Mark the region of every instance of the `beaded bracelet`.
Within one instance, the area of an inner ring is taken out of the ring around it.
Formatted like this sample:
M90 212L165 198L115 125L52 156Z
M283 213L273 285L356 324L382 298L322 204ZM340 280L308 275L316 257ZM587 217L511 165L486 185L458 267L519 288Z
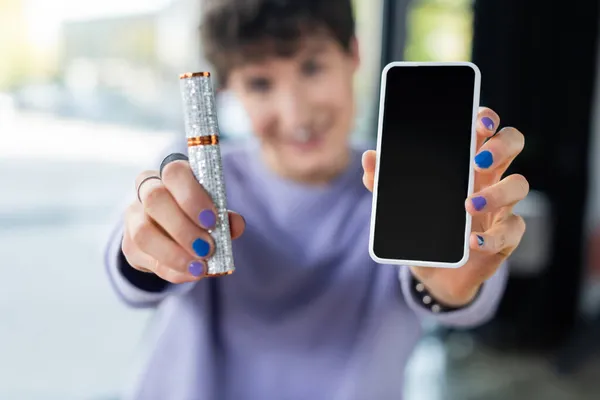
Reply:
M462 306L455 307L444 305L438 302L429 292L423 283L422 283L413 276L412 277L411 287L413 296L420 301L423 306L432 312L436 314L443 313L460 310L465 308L471 305L478 297L481 290L481 286L478 292L470 302Z

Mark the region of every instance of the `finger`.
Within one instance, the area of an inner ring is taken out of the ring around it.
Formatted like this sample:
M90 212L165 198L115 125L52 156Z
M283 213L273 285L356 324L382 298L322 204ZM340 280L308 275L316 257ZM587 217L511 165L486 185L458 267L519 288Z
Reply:
M178 284L198 281L204 278L207 270L205 262L201 260L196 260L190 270L194 272L186 273L182 273L163 264L157 264L156 268L154 272L156 275L165 280L174 284Z
M376 163L376 151L370 150L363 153L362 160L362 164L364 172L363 175L363 183L369 191L373 191L374 183L374 179Z
M480 147L484 144L486 140L494 135L500 123L500 119L497 113L489 108L485 107L480 107L478 114L476 127L477 137L477 144L476 149L480 149Z
M196 260L189 270L185 273L179 271L167 265L160 262L142 251L131 238L126 230L122 243L122 250L128 263L135 269L144 272L154 274L167 281L176 284L197 281L203 278L206 270L205 264L200 260Z
M146 214L177 243L187 251L192 257L208 258L213 254L214 246L214 241L210 234L205 230L201 228L188 217L179 206L164 184L158 180L149 180L144 183L139 191L143 206Z
M164 184L179 206L190 219L206 230L211 230L215 228L217 221L217 211L209 194L197 180L192 171L187 160L180 157L176 153L167 157L161 165L161 176Z
M185 156L176 153L166 157L161 166L161 173L163 182L180 207L190 219L198 223L200 227L209 230L214 229L217 223L218 213L210 195L196 179ZM233 239L238 238L243 232L245 228L245 222L243 218L240 214L236 213L233 218L229 214L231 234Z
M168 155L162 160L162 161L159 168L159 173L162 179L162 177L163 171L165 166L170 163L179 160L189 161L189 157L184 154L180 153L172 153Z
M465 204L466 210L472 215L496 211L504 207L511 206L524 199L529 192L529 184L526 178L519 174L514 174L505 178L499 182L482 190L468 198Z
M246 222L243 216L238 213L229 210L228 214L229 218L230 230L232 239L237 239L242 235L245 230L246 226Z
M498 132L495 136L485 143L480 149L474 160L477 171L485 173L504 173L512 161L520 154L524 147L525 139L523 134L515 128L507 127Z
M153 273L154 266L153 259L148 255L142 252L133 241L127 229L125 229L123 237L121 244L121 250L126 260L130 266L142 272Z
M522 217L512 214L511 216L503 220L485 232L472 232L470 239L470 248L479 251L491 254L500 254L507 256L511 254L514 249L518 246L525 232L526 226Z
M145 214L140 204L134 203L128 211L125 226L125 232L122 247L123 253L130 264L138 269L151 271L162 277L166 269L171 269L192 278L196 278L202 275L205 271L201 260L192 256L157 227L147 214Z
M135 187L138 193L138 198L141 202L141 199L139 199L139 193L143 185L144 185L148 182L148 178L157 177L159 177L159 171L153 170L146 170L141 173L136 177L135 182Z

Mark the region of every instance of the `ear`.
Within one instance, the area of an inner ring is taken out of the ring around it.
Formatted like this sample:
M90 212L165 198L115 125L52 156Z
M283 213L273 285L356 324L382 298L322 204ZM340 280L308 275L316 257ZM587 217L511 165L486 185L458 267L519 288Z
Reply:
M360 56L360 52L358 40L356 36L353 36L350 42L350 53L353 63L353 67L354 71L352 72L356 72L359 69L361 60Z

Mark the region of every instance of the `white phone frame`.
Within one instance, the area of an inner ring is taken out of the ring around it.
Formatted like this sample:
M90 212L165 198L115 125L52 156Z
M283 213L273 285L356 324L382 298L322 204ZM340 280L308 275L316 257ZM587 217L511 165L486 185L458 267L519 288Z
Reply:
M473 107L471 129L471 138L470 159L464 161L469 163L469 173L468 190L466 194L465 199L473 194L474 186L474 169L473 160L475 156L477 139L476 127L479 108L481 79L481 73L478 67L474 64L470 62L400 62L398 61L387 64L382 72L380 95L376 156L376 165L373 191L369 246L369 252L370 256L376 263L398 265L425 267L448 268L458 268L464 265L468 261L470 253L470 238L472 222L472 217L465 209L465 222L464 245L463 258L459 261L454 263L438 262L423 260L413 260L391 259L380 258L375 254L374 247L375 223L377 212L377 195L381 149L381 143L385 102L387 74L390 69L398 67L428 67L435 66L439 67L450 66L464 66L472 68L475 73L473 100Z

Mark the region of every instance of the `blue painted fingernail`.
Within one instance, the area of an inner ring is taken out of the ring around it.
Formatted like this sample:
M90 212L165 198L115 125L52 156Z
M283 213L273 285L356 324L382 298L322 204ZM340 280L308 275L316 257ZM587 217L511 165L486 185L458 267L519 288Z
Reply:
M488 130L493 131L494 129L494 123L492 119L488 117L483 117L481 120L483 124Z
M202 211L199 215L199 221L202 226L206 229L211 229L215 227L216 223L216 217L215 213L211 210L207 209Z
M196 277L197 277L201 276L204 272L204 264L198 261L194 261L189 265L188 269L191 274Z
M209 254L210 250L210 244L207 242L201 239L196 239L193 243L192 245L193 249L197 255L201 257L205 257Z
M490 167L493 163L493 156L491 152L487 150L485 150L481 152L474 158L475 162L479 168L486 169Z
M483 247L484 243L484 238L482 236L478 235L476 235L477 237L478 246L481 247Z
M485 198L480 196L472 199L472 203L476 211L480 211L486 206L487 202Z

